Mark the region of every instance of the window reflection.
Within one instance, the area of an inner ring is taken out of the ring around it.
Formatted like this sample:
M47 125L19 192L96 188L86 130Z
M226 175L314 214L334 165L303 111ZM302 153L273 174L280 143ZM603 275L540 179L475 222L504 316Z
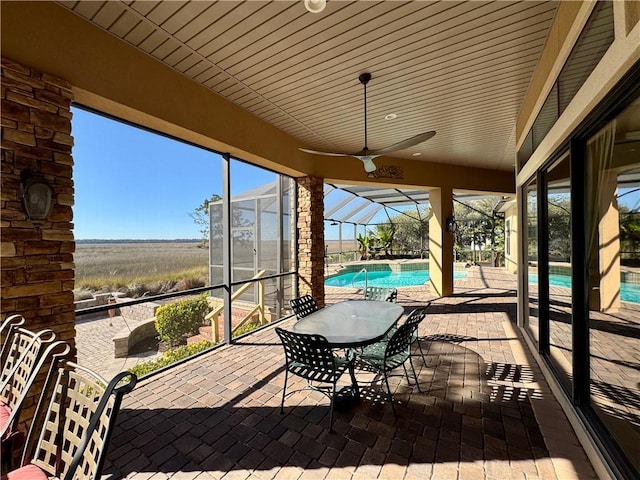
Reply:
M526 326L530 331L537 342L539 339L539 333L538 329L539 321L538 268L538 232L537 211L538 207L537 190L537 186L535 180L528 185L526 192L526 203L527 207L526 216L526 220L527 228L526 233L527 263L527 270L528 308L529 312Z
M548 264L549 268L548 280L549 300L549 351L551 358L559 373L559 379L568 391L571 383L572 369L571 276L572 275L571 256L571 209L569 155L567 155L550 167L545 174L547 197Z
M591 406L636 470L640 472L640 384L640 213L640 98L587 143L587 190L589 262L589 283L590 384Z

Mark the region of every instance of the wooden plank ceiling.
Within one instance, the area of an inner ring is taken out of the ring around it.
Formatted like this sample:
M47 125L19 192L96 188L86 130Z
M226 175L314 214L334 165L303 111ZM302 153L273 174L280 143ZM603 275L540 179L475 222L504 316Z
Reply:
M329 1L323 13L309 14L301 1L59 1L76 14L295 137L310 149L355 152L364 147L363 91L357 77L366 70L374 76L368 86L368 148L382 148L422 132L436 129L435 138L392 156L504 170L514 170L516 116L547 36L557 4L551 1ZM389 113L397 116L392 120L384 120Z

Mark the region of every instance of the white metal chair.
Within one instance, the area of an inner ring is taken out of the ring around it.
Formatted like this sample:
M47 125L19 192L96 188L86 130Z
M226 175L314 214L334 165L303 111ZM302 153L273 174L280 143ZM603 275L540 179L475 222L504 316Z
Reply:
M379 287L367 286L367 287L364 293L364 300L372 300L392 302L395 303L397 300L397 289L393 288Z
M80 480L99 479L112 429L124 394L129 393L137 383L137 376L127 371L117 375L109 382L90 370L63 359L57 359L51 366L26 442L20 468L9 473L6 480L37 480L41 479Z
M44 367L46 362L50 361L53 357L63 356L69 353L70 347L64 342L54 342L55 335L52 330L46 329L39 332L34 332L24 328L25 319L20 315L12 315L5 320L0 328L0 334L5 338L0 353L0 360L2 367L0 371L0 435L2 464L7 470L11 469L15 452L24 442L24 433L18 428L21 418L22 408L30 394L30 390L40 372L45 371Z

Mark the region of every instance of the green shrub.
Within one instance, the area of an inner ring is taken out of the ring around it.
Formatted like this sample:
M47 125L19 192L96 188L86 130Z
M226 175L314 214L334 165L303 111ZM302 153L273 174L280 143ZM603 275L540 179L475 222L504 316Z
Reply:
M161 341L166 342L171 346L175 346L188 336L197 334L198 328L203 325L204 318L210 309L205 293L199 297L194 299L185 299L159 307L156 311L156 316L155 325Z
M244 334L254 330L260 326L258 323L253 322L249 322L239 327L235 330L233 332L233 337L236 337Z
M139 377L146 375L154 371L167 366L212 347L216 344L206 340L193 344L181 346L164 352L158 359L139 364L129 369L129 371Z

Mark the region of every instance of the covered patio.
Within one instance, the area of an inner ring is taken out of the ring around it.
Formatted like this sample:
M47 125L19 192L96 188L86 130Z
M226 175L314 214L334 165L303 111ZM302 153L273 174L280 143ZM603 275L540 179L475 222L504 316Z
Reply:
M472 267L466 280L456 280L456 295L434 300L420 329L420 341L426 356L424 363L414 351L422 393L408 386L403 376L391 377L399 417L394 418L390 406L376 400L380 380L365 372L356 371L366 398L353 408L336 412L334 423L335 434L329 434L326 398L307 389L286 398L284 415L280 415L280 403L284 374L284 352L272 327L239 340L234 346L222 348L148 379L125 399L108 456L107 478L152 479L170 478L191 479L450 479L454 478L495 479L588 479L597 478L565 416L538 368L516 327L516 277L502 268ZM407 313L430 300L426 287L402 288L398 300ZM355 289L326 288L326 303L361 297ZM296 379L296 385L302 389L304 380ZM296 321L288 318L281 326Z
M75 305L78 185L73 108L87 109L220 156L222 282L179 292L187 296L217 289L223 292L224 345L143 380L125 400L112 440L105 475L115 478L406 478L636 478L640 469L637 371L640 340L636 309L630 313L620 296L624 279L637 288L637 271L620 272L621 256L635 263L639 250L622 246L622 213L632 220L640 203L620 212L618 198L635 199L640 138L640 8L637 1L329 2L324 12L310 13L301 1L275 2L78 1L2 3L2 315L23 314L31 330L50 328L71 346L80 363L89 363L77 340L86 333ZM289 248L278 249L273 275L275 324L288 326L287 302L296 295L311 294L321 307L362 293L325 287L324 184L429 193L429 286L401 290L398 300L406 311L433 300L419 334L427 359L419 365L421 394L397 376L398 419L376 399L376 379L359 372L367 397L355 408L335 415L337 435L328 435L325 398L305 391L288 398L284 417L278 412L285 358L272 325L237 340L232 336L233 290L257 280L237 275L230 238L235 224L231 202L237 162L267 170L293 185L274 223L274 238ZM461 192L516 197L504 206L506 269L472 266L466 280L454 280L453 201ZM369 117L359 81L364 73L372 75ZM563 200L563 231L550 227L556 201ZM28 424L41 388L37 383L23 421ZM551 280L558 272L571 281L558 292ZM178 160L152 166L170 172L181 166ZM45 202L24 193L40 184ZM172 181L157 185L160 196L171 190ZM437 132L436 137L414 145L412 139ZM47 206L32 218L29 204ZM372 172L368 152L380 152ZM562 272L554 271L561 243Z

